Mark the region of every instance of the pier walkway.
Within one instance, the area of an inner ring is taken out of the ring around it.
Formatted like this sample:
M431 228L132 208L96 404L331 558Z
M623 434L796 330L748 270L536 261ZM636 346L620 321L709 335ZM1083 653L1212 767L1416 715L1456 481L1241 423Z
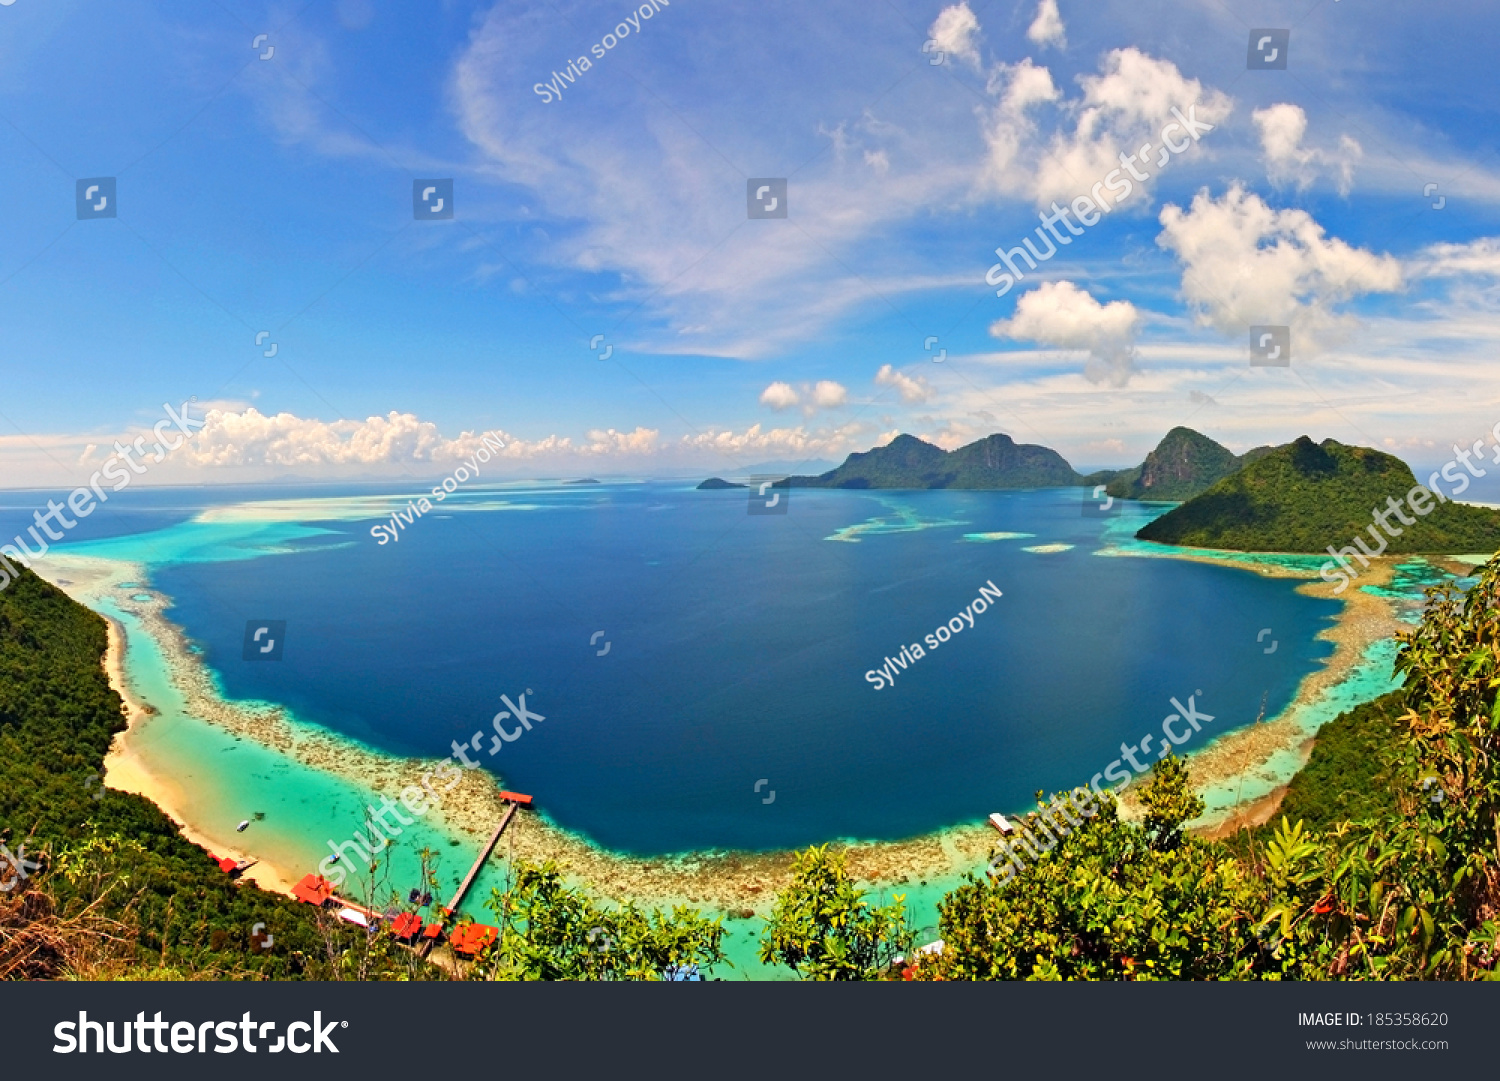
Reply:
M517 802L511 802L495 830L446 907L446 913L450 918L456 914L464 898L482 867L489 857L504 831L521 805Z

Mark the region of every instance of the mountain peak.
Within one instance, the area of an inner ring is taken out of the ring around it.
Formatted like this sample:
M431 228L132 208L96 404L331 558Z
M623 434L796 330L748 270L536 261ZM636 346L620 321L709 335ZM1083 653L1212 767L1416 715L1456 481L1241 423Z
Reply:
M1118 498L1163 501L1180 501L1193 497L1224 477L1241 468L1243 461L1222 445L1191 428L1178 426L1171 429L1148 455L1141 466L1121 474L1107 486L1108 495Z
M1009 489L1074 486L1083 480L1061 456L1047 447L1017 443L1005 433L995 433L949 452L919 438L902 433L885 446L850 455L842 466L816 477L792 477L792 484L807 487L906 489Z
M1321 552L1358 543L1369 545L1370 554L1493 551L1500 543L1500 513L1444 501L1401 522L1390 536L1371 532L1389 500L1402 500L1420 487L1408 464L1374 448L1344 445L1330 438L1318 443L1304 435L1263 455L1147 525L1136 534L1141 539L1176 545L1244 551Z

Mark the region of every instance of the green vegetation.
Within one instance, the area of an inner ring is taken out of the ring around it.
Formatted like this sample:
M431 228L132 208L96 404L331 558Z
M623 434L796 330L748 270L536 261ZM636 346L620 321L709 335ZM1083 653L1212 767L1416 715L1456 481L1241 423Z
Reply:
M908 967L907 978L1364 979L1500 979L1500 850L1500 598L1500 565L1492 560L1466 595L1450 584L1430 591L1428 609L1416 630L1402 634L1396 669L1406 677L1403 690L1342 717L1295 787L1293 807L1306 809L1316 825L1284 815L1270 832L1229 847L1184 834L1181 827L1202 805L1187 791L1186 771L1169 759L1159 765L1141 797L1147 813L1142 825L1122 822L1111 799L1007 884L974 877L941 902L944 951Z
M508 892L494 891L487 905L500 920L499 940L486 948L468 974L470 979L541 980L662 980L670 968L681 972L696 968L701 975L725 960L721 948L723 930L719 920L710 920L691 908L679 906L668 916L659 912L643 913L630 904L615 908L601 906L583 890L567 887L560 869L550 862L541 866L521 862L515 870L516 878Z
M1419 485L1408 466L1397 458L1369 448L1349 447L1328 439L1317 445L1306 436L1273 450L1142 528L1137 537L1166 544L1245 551L1319 552L1348 545L1355 536L1363 536L1372 554L1380 551L1372 531L1372 509L1388 514L1388 500L1402 500ZM1440 502L1424 517L1408 515L1414 524L1391 522L1402 534L1389 538L1389 553L1452 553L1495 550L1500 544L1500 511Z
M743 489L747 487L747 485L740 483L729 482L717 477L713 477L702 482L696 486L697 490Z
M858 489L1015 489L1081 485L1083 478L1055 451L1036 445L1017 444L1007 435L995 434L950 452L910 435L900 435L889 444L866 452L851 454L841 466L817 477L801 476L791 477L792 486Z
M1383 821L1398 812L1398 800L1393 777L1385 760L1389 748L1396 744L1403 730L1401 692L1397 691L1358 706L1324 725L1319 731L1308 762L1291 780L1278 812L1292 821L1302 821L1310 830L1327 831L1342 822Z
M761 941L761 962L785 964L804 979L833 981L873 979L888 971L896 956L910 947L912 936L904 917L904 899L899 894L889 906L871 906L849 876L843 856L830 853L825 845L798 854L793 865L794 882L779 894Z
M1240 469L1244 463L1227 448L1194 430L1179 426L1171 429L1139 467L1121 473L1108 483L1106 491L1109 496L1136 500L1183 501L1199 494L1216 482Z
M335 977L328 948L353 943L353 937L319 922L317 913L288 899L232 882L149 800L101 788L103 760L114 734L124 727L121 702L100 665L106 646L105 622L27 570L0 593L0 843L41 866L0 896L0 978L138 978L238 978ZM274 937L273 949L261 950L251 936L257 923ZM0 881L11 881L13 869L3 866ZM373 974L396 975L390 966Z
M1184 835L1181 826L1204 806L1188 789L1187 770L1170 756L1159 763L1141 798L1149 813L1143 826L1121 822L1113 797L1106 796L1098 812L1060 839L1056 849L1036 860L1006 886L975 876L942 901L940 927L946 947L940 956L923 960L911 974L920 979L1139 979L1190 980L1252 977L1270 956L1252 929L1257 889L1253 876L1225 847Z

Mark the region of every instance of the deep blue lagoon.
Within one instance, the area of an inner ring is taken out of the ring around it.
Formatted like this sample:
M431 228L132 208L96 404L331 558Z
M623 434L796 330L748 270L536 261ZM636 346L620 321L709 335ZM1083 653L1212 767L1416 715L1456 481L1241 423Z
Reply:
M326 532L226 561L188 562L165 556L148 570L232 697L284 702L303 718L390 752L437 757L489 725L505 694L546 718L489 758L511 788L531 793L555 821L610 849L637 854L788 847L837 838L900 839L1026 805L1034 793L1086 783L1146 732L1158 734L1174 696L1215 717L1185 749L1282 709L1332 646L1314 639L1340 605L1295 594L1295 582L1187 560L1100 557L1106 532L1125 536L1156 512L1127 506L1130 520L1084 517L1078 489L1022 492L870 492L793 490L787 515L748 515L746 491L697 491L680 483L477 490L437 507L383 547L369 533L375 519L317 522ZM964 610L989 580L1005 595L965 629L877 692L864 674ZM274 664L241 659L246 620L286 620L285 656ZM259 489L255 498L305 498L306 491ZM183 515L161 511L141 518L153 528Z

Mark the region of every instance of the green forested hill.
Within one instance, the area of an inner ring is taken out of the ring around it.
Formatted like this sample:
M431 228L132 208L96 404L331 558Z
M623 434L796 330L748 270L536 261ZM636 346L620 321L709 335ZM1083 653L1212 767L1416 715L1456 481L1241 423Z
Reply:
M793 486L865 489L1012 489L1069 486L1083 484L1083 479L1056 451L1036 445L1015 443L1009 436L998 433L949 452L910 435L900 435L888 445L852 455L838 468L818 476L801 476L790 478Z
M1374 552L1380 544L1371 536L1372 510L1388 511L1387 499L1401 500L1419 484L1407 465L1395 457L1370 448L1346 446L1330 439L1316 445L1305 435L1293 443L1273 449L1138 531L1140 539L1170 544L1243 551L1319 552L1348 545L1359 535ZM1403 525L1393 514L1388 521L1402 533L1389 539L1388 553L1450 553L1489 552L1500 548L1500 511L1443 502L1422 517L1406 512L1415 524Z
M324 938L309 907L229 879L155 805L140 797L102 789L99 779L112 735L124 727L121 699L109 685L101 664L107 641L105 621L29 571L25 570L0 594L0 841L13 853L41 865L22 883L9 864L0 867L0 881L14 884L0 895L0 973L16 978L80 974L72 963L83 956L113 955L100 971L147 972L160 976L255 978L329 975ZM250 935L258 922L273 936L272 949L258 950ZM91 903L89 921L112 920L114 940L104 938L97 922L75 923ZM75 958L66 944L72 940L80 952Z
M1219 480L1241 468L1243 461L1221 444L1191 429L1179 426L1172 429L1148 455L1140 467L1121 473L1107 485L1107 494L1116 498L1164 501L1182 501L1192 498Z
M1400 719L1404 709L1401 691L1395 691L1346 711L1320 728L1308 762L1292 779L1274 818L1286 817L1319 832L1328 831L1341 822L1383 820L1398 814L1396 782L1385 759L1405 729ZM1260 830L1267 839L1274 831L1270 825Z

